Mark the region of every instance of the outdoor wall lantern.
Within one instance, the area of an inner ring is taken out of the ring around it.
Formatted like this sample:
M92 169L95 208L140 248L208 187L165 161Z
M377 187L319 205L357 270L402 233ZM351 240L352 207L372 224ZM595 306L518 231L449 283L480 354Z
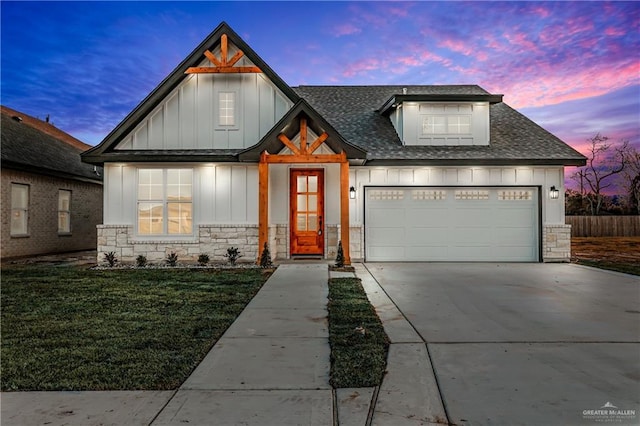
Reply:
M351 199L355 199L356 197L356 190L354 186L351 186L349 189L349 198Z
M550 200L551 199L558 199L559 197L559 191L555 186L551 186L549 193Z

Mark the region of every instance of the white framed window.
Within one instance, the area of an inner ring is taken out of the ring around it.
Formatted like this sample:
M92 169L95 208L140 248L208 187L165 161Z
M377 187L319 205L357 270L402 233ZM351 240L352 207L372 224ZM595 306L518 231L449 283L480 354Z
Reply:
M137 219L137 231L139 235L191 235L193 231L193 207L192 203L193 183L193 169L138 169L138 196Z
M236 96L235 92L219 92L219 126L235 126L236 124L235 110L236 104Z
M58 190L58 233L71 233L71 210L70 208L72 191L68 190Z
M11 183L11 227L10 234L14 236L28 235L29 200L29 192L30 188L29 185Z
M424 115L422 121L422 133L426 135L441 134L453 135L464 134L471 134L471 115Z

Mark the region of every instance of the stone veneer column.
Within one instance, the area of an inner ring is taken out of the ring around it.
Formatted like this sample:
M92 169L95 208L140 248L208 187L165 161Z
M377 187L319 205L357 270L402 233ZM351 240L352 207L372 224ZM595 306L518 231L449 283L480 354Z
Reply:
M542 236L543 240L542 245L542 257L544 262L569 262L571 257L571 225L565 225L560 224L556 225L543 225L543 231Z

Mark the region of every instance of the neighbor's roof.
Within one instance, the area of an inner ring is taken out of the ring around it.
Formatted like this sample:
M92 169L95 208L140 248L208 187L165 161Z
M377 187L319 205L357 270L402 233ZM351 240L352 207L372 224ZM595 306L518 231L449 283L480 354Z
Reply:
M294 90L328 121L347 141L367 151L367 164L411 165L428 164L455 164L502 165L517 164L584 165L585 157L558 138L503 102L492 103L490 107L490 144L486 146L403 146L389 118L380 114L380 110L391 97L401 95L458 95L462 96L491 94L477 85L431 85L427 86L393 85L389 86L294 86Z
M9 168L58 177L77 179L99 183L102 181L102 169L98 169L100 176L94 172L94 166L81 162L80 153L91 147L50 124L15 110L1 106L1 154L2 168Z

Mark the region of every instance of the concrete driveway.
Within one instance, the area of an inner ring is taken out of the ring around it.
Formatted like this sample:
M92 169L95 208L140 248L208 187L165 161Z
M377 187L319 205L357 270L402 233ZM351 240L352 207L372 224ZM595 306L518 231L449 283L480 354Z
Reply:
M365 266L426 343L440 393L449 421L455 424L517 425L576 425L600 423L640 424L640 278L569 264L550 264L370 263Z

